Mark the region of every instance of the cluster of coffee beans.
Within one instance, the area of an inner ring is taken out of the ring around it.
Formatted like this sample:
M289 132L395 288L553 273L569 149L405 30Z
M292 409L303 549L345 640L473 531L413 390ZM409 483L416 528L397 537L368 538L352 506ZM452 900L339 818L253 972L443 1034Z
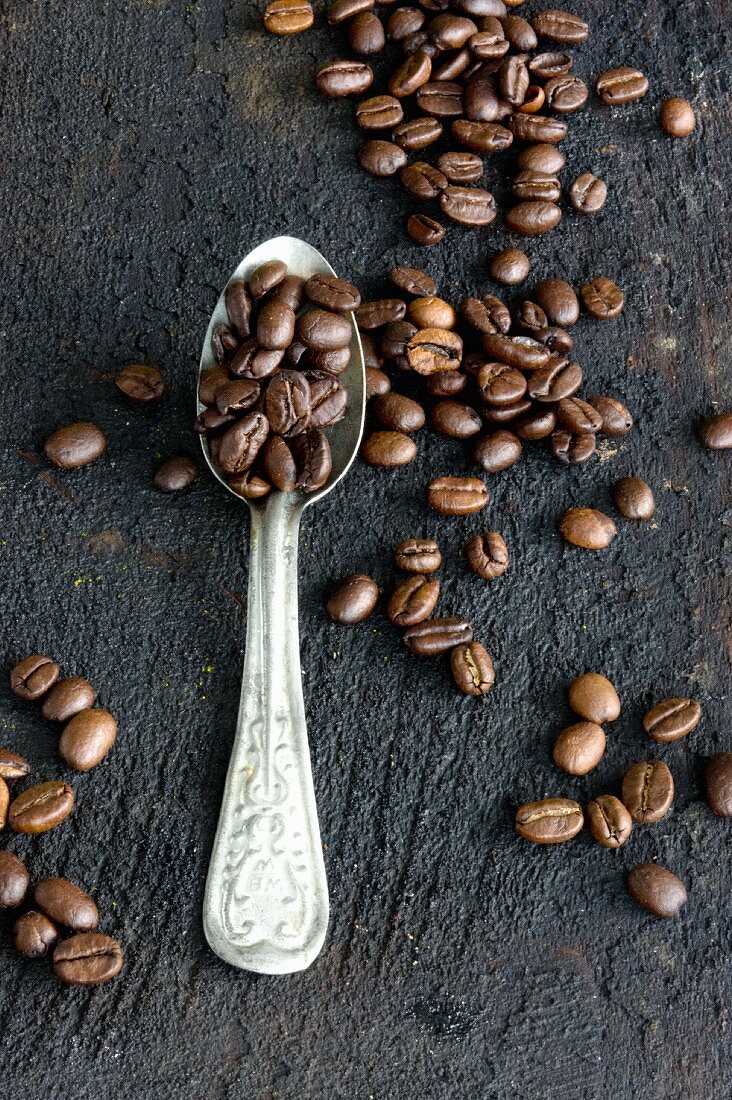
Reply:
M43 878L37 882L29 899L30 876L23 862L12 851L0 849L0 910L16 910L25 904L26 908L16 919L12 930L16 950L25 958L34 959L45 957L53 950L53 966L55 974L64 984L85 986L100 985L114 978L123 967L123 954L119 942L110 936L97 931L100 921L98 908L91 897L66 878L53 876ZM61 928L74 934L60 940Z
M326 483L332 468L330 447L324 430L344 417L349 395L339 378L349 365L353 332L350 314L360 303L360 294L353 285L328 274L317 274L306 280L288 273L286 264L278 259L259 266L246 281L230 281L225 293L228 322L215 325L212 335L212 352L217 365L202 374L198 399L204 408L195 423L196 430L207 438L211 460L226 476L230 488L247 499L260 499L272 490L314 492Z
M607 548L617 533L617 528L612 519L597 509L588 507L575 507L566 511L560 520L559 527L560 534L569 543L578 547L595 551ZM613 495L617 509L624 518L636 520L646 520L651 518L655 510L655 501L651 487L643 480L634 476L626 476L618 480L613 487Z

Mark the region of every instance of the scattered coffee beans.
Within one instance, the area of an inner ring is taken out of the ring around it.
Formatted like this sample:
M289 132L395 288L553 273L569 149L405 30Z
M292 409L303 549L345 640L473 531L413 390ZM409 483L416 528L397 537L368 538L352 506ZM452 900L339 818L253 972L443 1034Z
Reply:
M698 702L692 699L672 697L662 701L650 709L643 718L643 725L646 732L655 742L665 743L676 741L688 735L697 725L701 717L701 708Z
M429 618L435 609L439 596L440 586L438 581L427 576L419 574L413 574L399 584L388 602L387 611L388 616L394 625L401 628L413 626Z
M326 610L333 621L347 625L353 625L361 622L370 616L374 610L378 601L379 591L377 584L368 576L361 574L353 574L343 579L334 586L326 603Z
M58 924L77 932L91 932L98 927L100 918L98 908L90 896L66 878L53 876L41 879L35 886L34 899L39 909Z
M462 619L457 617L440 617L426 620L408 629L404 634L404 641L414 654L420 656L435 656L448 652L458 645L472 641L472 627Z
M599 277L583 285L580 292L583 304L588 314L597 319L610 319L619 315L624 305L624 295L618 286L610 280L604 277Z
M87 422L80 422L57 430L45 441L44 450L45 457L55 466L66 469L80 468L97 460L105 452L108 442L106 436L95 424Z
M265 29L275 35L282 36L296 34L310 28L314 21L314 14L310 3L306 0L270 0L265 9L263 17Z
M570 775L579 776L586 775L597 766L604 754L606 746L605 733L601 726L593 722L583 721L569 726L562 730L554 743L553 758L558 767Z
M398 568L406 572L424 574L434 573L440 566L442 557L437 543L431 539L412 538L404 540L396 547L394 552L395 562Z
M486 532L475 536L466 544L464 552L470 567L474 573L487 580L493 580L503 575L509 567L509 553L503 537L497 532Z
M605 676L591 672L580 676L571 683L568 692L568 701L571 708L577 715L589 722L600 724L614 721L620 716L621 706L619 697L612 683Z
M553 844L570 840L580 832L584 823L582 809L578 803L568 798L548 798L543 800L523 805L517 811L515 819L516 830L522 838L538 844Z
M630 870L627 877L627 888L636 902L657 917L667 918L675 916L687 900L687 893L683 884L671 871L657 864L649 863L638 865Z
M590 831L594 839L604 847L615 849L623 845L631 834L633 822L629 812L620 800L612 795L600 795L586 805L586 814Z
M98 708L84 710L76 714L64 728L59 743L59 752L63 760L77 771L88 771L103 760L116 740L117 732L117 721L108 711Z
M484 696L489 692L495 681L495 672L492 658L484 646L474 640L456 646L451 652L450 657L451 669L454 681L459 690L465 694L476 697Z
M644 824L654 823L662 819L668 812L672 804L674 795L674 785L672 776L666 764L658 759L632 765L625 774L622 781L622 800L634 821Z
M44 718L50 721L61 722L67 721L80 711L84 710L92 706L96 698L96 692L90 683L82 678L72 678L58 681L47 694L42 705L41 712Z
M708 759L705 771L705 787L707 803L712 811L719 816L732 817L732 752L719 752Z
M23 903L29 886L30 879L27 871L21 860L13 853L6 849L0 849L0 909L17 908Z
M494 255L489 266L489 271L492 278L501 283L508 286L518 285L526 280L530 271L530 262L525 253L516 248L508 248Z

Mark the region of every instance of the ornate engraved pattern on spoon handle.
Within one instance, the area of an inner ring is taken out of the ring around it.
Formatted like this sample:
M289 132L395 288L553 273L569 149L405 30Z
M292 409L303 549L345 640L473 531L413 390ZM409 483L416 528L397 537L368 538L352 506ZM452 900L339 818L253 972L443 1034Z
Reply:
M305 968L319 952L325 935L328 916L327 888L313 787L302 695L297 612L297 544L300 510L286 494L274 494L264 511L252 510L247 642L239 717L206 889L203 920L207 939L214 950L233 965L264 973L285 973Z

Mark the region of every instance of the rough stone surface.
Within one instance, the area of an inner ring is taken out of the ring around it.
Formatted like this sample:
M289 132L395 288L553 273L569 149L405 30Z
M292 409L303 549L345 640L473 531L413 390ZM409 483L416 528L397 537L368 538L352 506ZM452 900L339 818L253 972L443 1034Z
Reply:
M410 206L397 182L372 179L358 170L351 103L319 101L312 87L314 69L341 52L341 33L323 26L286 42L263 35L258 4L16 0L0 13L0 186L5 262L1 298L4 464L0 487L2 668L34 650L56 655L66 675L87 676L121 724L117 746L95 771L80 777L63 768L37 708L0 689L2 740L34 762L33 781L57 776L74 782L78 806L56 832L6 840L37 876L63 873L95 895L105 931L122 940L127 966L116 982L94 991L60 988L46 963L17 960L3 917L0 1082L16 1100L63 1094L81 1100L197 1097L586 1100L727 1100L732 1073L728 832L702 802L702 755L730 747L728 698L730 462L694 440L693 420L730 405L730 176L729 13L723 0L569 5L593 23L592 41L577 50L577 70L588 79L617 64L634 64L650 75L650 97L626 110L591 106L571 121L566 181L589 169L608 181L608 204L592 219L567 213L560 229L528 247L536 280L554 273L577 285L602 273L623 285L627 309L615 322L578 324L575 345L592 393L617 393L637 418L630 436L601 444L600 460L567 472L540 447L491 483L492 501L484 516L454 521L427 513L423 490L432 475L474 471L461 445L421 433L419 460L403 470L378 472L361 465L304 523L301 556L302 667L333 915L324 952L308 973L285 979L238 974L208 951L201 929L202 892L237 708L246 616L247 511L207 477L176 498L155 491L152 473L166 456L195 452L193 387L200 342L217 293L240 257L261 239L287 230L313 241L366 295L382 292L381 272L397 261L426 266L447 298L490 288L485 263L511 241L499 225L478 232L450 228L442 246L420 251L403 233ZM457 695L444 662L412 658L383 615L351 630L329 622L322 604L327 581L360 570L391 584L390 548L406 536L437 536L443 548L441 614L466 613L494 657L498 682L485 701ZM617 789L626 766L650 753L639 719L654 700L676 694L699 697L705 716L689 741L660 748L678 784L673 814L611 854L584 836L554 851L527 846L512 831L515 805L553 793L582 798ZM601 766L585 780L560 775L550 760L552 739L569 718L563 695L571 678L590 668L609 675L624 702ZM649 480L659 505L650 524L624 523L612 547L596 558L562 545L556 521L568 507L584 503L612 511L611 484L629 472ZM625 894L623 870L656 857L687 883L690 902L674 922L656 922ZM43 439L62 422L93 419L111 439L107 454L89 469L53 472L41 458ZM506 536L512 568L490 587L476 580L460 557L461 543L487 525ZM127 361L161 363L169 388L158 412L126 405L112 380ZM659 129L657 105L670 94L689 96L700 122L691 139L673 142Z

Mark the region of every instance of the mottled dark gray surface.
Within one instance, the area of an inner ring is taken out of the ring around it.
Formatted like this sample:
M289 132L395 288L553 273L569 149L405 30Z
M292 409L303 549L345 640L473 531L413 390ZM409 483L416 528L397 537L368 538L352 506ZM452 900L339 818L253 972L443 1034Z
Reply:
M609 181L608 207L594 220L570 215L553 235L528 247L537 277L558 271L575 283L603 273L624 285L628 308L616 323L578 325L575 343L592 392L609 391L628 401L638 427L588 466L564 472L538 447L521 466L493 479L487 515L454 522L427 514L423 491L430 475L471 468L460 446L423 433L418 462L394 474L358 467L304 524L301 563L302 666L333 915L324 952L309 972L290 978L254 977L231 970L208 951L201 932L202 892L235 717L245 626L247 512L207 477L178 499L156 493L150 475L163 456L197 450L190 428L198 347L219 288L253 243L285 230L308 238L368 293L380 293L382 270L395 259L426 264L447 297L486 288L485 258L506 241L502 229L450 231L442 247L421 253L402 232L408 207L397 183L366 178L355 166L350 104L318 102L311 85L316 66L340 53L340 34L325 27L284 42L261 34L258 4L7 0L0 15L0 206L3 212L2 334L4 467L0 485L2 669L36 648L57 655L67 673L88 675L120 722L119 745L97 771L73 778L79 805L64 826L42 837L9 839L35 875L63 871L96 894L106 928L124 942L127 968L114 985L89 992L59 988L45 963L22 963L1 938L0 1084L15 1100L227 1097L532 1100L726 1100L732 1087L729 827L706 809L699 786L703 754L732 745L729 722L730 457L702 452L691 431L695 417L730 404L730 18L725 0L571 4L592 19L594 35L575 65L587 79L611 64L636 63L651 76L647 101L616 113L593 103L571 126L567 176L590 167ZM354 631L331 625L321 608L325 581L358 569L391 584L390 546L415 534L435 534L445 549L442 608L469 615L497 661L497 686L485 702L458 697L442 663L412 659L381 614ZM511 813L520 799L615 790L626 765L650 753L639 719L651 700L688 691L702 700L704 720L687 742L659 749L678 781L674 813L613 855L584 837L558 850L536 850L514 836ZM565 685L588 667L611 675L625 705L598 771L583 781L561 776L550 761L551 738L566 719ZM562 545L556 519L572 503L608 506L612 480L629 471L649 478L659 505L651 523L619 522L619 538L597 557ZM641 912L623 891L624 868L657 857L687 882L690 900L680 919L662 923ZM53 731L3 686L0 696L1 741L30 755L38 778L62 775ZM92 417L111 437L107 456L86 471L50 473L39 454L53 426ZM119 365L137 359L163 363L171 387L157 415L124 405L110 381ZM467 572L458 547L487 523L505 534L513 559L505 578L487 587ZM660 133L655 107L666 94L688 94L699 115L697 134L677 143Z

